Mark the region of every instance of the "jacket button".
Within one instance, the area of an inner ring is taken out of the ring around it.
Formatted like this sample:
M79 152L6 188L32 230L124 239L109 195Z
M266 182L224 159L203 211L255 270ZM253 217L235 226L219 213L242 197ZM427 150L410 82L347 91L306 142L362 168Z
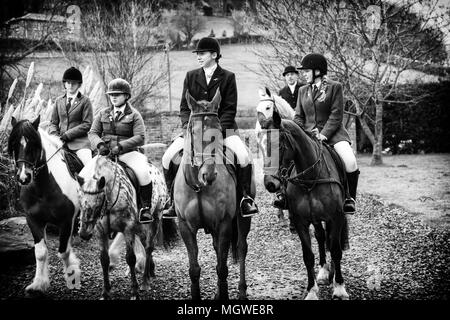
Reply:
M207 91L204 91L204 94L207 94Z

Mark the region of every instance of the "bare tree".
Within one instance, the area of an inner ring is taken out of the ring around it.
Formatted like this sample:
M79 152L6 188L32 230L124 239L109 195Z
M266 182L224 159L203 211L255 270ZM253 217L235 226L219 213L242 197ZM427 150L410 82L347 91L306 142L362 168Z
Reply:
M158 34L157 29L159 16L159 12L152 11L152 1L140 2L132 1L130 2L122 2L118 8L113 8L110 12L98 6L92 14L85 14L85 22L86 46L90 48L94 63L105 87L110 80L118 77L128 80L132 86L132 94L131 103L140 109L150 98L155 97L159 88L167 81L163 65L163 55L159 54L163 48L158 49Z
M268 49L260 52L262 73L273 79L271 85L279 82L282 66L289 64L299 64L304 55L312 52L321 53L327 57L331 74L344 84L344 93L351 107L346 112L356 115L373 146L372 165L382 164L383 120L383 103L391 101L390 97L401 90L406 78L414 73L418 74L417 69L426 70L429 63L441 63L447 58L443 45L443 34L440 28L448 27L448 12L443 11L437 5L438 0L422 1L362 1L364 2L350 0L338 2L323 0L315 1L301 0L264 0L258 2L257 26L265 33Z
M195 2L192 3L185 1L178 6L177 13L172 20L172 24L176 26L176 28L183 32L186 37L185 43L190 46L192 39L196 33L204 29L206 22L205 18L201 15L200 11L195 7Z

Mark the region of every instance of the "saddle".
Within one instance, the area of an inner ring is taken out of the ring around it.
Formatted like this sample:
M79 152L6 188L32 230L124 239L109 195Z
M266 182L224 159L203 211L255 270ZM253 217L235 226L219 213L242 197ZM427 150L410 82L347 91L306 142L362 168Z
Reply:
M81 171L84 166L82 162L78 157L75 152L74 152L67 148L62 148L63 154L63 158L66 165L70 174L73 179L76 179L75 174L76 173L77 174Z
M344 164L342 160L338 154L335 150L334 147L325 142L323 144L329 152L331 156L335 163L338 170L339 176L341 182L344 187L345 193L346 198L350 197L349 194L348 184L347 177Z
M118 164L123 168L132 184L136 191L137 197L137 205L139 209L141 206L141 197L139 196L140 192L140 185L136 175L132 169L125 163L119 160L118 159Z

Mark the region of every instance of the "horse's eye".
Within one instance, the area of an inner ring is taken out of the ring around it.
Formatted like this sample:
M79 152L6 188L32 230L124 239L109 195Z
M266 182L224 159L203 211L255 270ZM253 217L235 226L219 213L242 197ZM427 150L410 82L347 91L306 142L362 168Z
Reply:
M270 110L270 107L266 107L266 110Z

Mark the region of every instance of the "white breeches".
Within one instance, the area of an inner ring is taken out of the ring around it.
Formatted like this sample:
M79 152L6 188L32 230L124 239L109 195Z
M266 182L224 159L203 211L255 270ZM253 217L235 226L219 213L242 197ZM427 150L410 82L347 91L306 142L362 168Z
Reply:
M334 148L344 163L345 169L348 173L356 171L358 169L356 157L355 156L353 150L350 145L347 141L341 141L334 144Z
M82 162L84 166L92 159L92 152L90 149L84 148L82 149L80 149L75 152L78 157Z
M224 141L224 145L232 151L237 156L238 163L241 167L245 167L251 162L251 158L250 153L245 145L238 135L228 136ZM164 169L169 169L170 162L179 151L183 149L184 145L184 137L178 137L168 148L164 154L162 158L162 165Z
M151 181L150 169L148 163L147 157L143 154L137 151L133 151L120 155L118 159L122 161L128 165L132 169L136 175L140 185L144 186L150 183Z

